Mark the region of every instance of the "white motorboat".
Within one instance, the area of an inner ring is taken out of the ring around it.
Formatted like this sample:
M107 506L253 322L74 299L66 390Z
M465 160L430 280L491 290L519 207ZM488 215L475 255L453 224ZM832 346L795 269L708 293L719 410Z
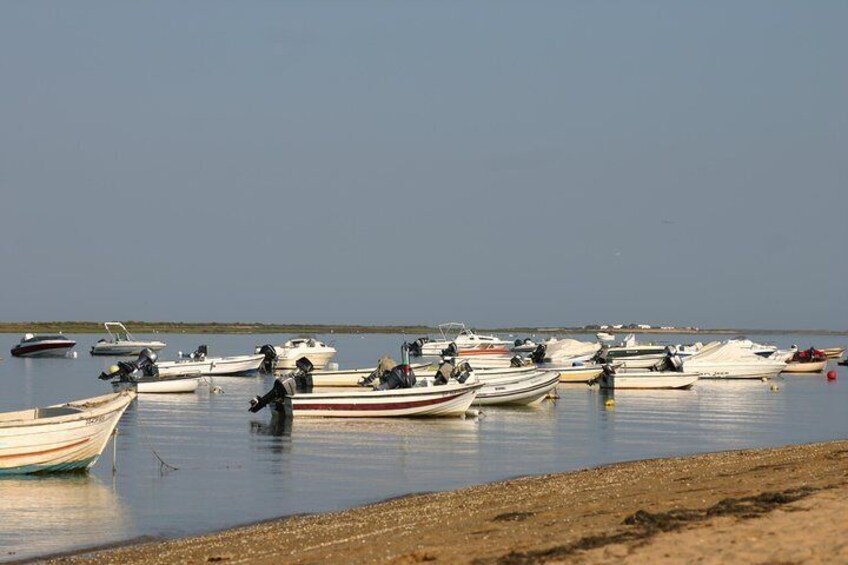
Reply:
M619 345L600 349L598 355L603 357L603 361L610 363L620 363L627 368L649 368L665 358L667 351L667 346L656 344L641 344L637 342L634 334L628 334Z
M459 354L505 354L509 352L510 342L499 338L493 335L478 334L460 322L450 322L438 325L441 339L431 340L427 338L420 338L410 344L412 354L419 356L439 356L451 343L455 344Z
M825 354L828 359L841 359L845 352L847 348L839 346L834 347L830 347L821 349Z
M202 377L195 375L158 376L155 372L155 364L157 360L157 354L150 349L142 349L136 361L121 361L109 368L108 372L102 372L99 377L102 380L111 380L112 388L117 391L131 390L141 393L187 393L194 392L198 387Z
M516 339L513 343L513 345L510 349L511 352L516 353L531 353L539 346L533 339L529 338L522 339Z
M124 412L136 395L131 392L121 392L47 407L0 414L0 475L75 471L87 469L96 463Z
M541 401L559 384L559 372L538 371L516 377L503 377L499 379L477 380L484 385L478 392L473 405L530 405Z
M143 376L130 379L114 381L112 384L113 390L118 391L133 390L140 394L158 394L191 393L195 392L199 386L202 377L190 375L175 375L177 376L154 377Z
M389 390L367 390L351 392L327 392L299 393L269 402L273 409L284 413L289 409L293 417L352 418L420 417L453 417L465 415L483 385L479 383L468 384L450 383L442 386L426 386ZM257 398L250 409L255 412L266 404L256 404ZM290 401L290 407L284 406Z
M107 322L104 324L108 337L100 340L92 347L90 353L93 355L101 355L124 356L138 355L144 349L149 349L155 352L167 347L165 343L157 340L138 340L131 334L121 322Z
M297 360L305 357L310 361L315 369L321 369L325 367L337 352L335 348L316 339L304 337L292 339L279 346L273 346L277 356L276 369L281 370L290 370L295 369ZM256 347L255 354L261 353L264 346Z
M562 365L567 363L582 362L590 360L601 349L601 345L596 342L584 342L579 340L568 338L563 339L552 339L547 341L542 344L535 350L531 356L536 363L548 362Z
M261 354L233 356L227 357L207 357L208 350L205 345L201 345L198 349L187 358L166 362L157 362L153 367L150 376L164 377L182 375L213 376L235 376L256 374L265 359L265 355Z
M18 357L62 357L66 356L70 349L76 345L76 342L60 334L40 334L26 333L20 341L11 351L12 355Z
M699 379L699 373L692 373L671 371L615 370L613 371L602 371L597 380L601 388L608 389L687 389L694 385Z
M684 371L698 373L702 379L751 379L774 378L785 368L786 362L768 359L754 353L751 349L736 341L727 342L715 342L705 345L700 352L683 360Z

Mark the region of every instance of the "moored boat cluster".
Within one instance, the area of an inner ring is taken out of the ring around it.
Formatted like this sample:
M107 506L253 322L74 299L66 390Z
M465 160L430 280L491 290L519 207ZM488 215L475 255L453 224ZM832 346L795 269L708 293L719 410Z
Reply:
M771 379L783 372L821 374L830 359L842 358L845 348L780 349L743 339L681 345L640 343L630 334L619 343L611 343L608 335L598 335L598 342L554 338L537 342L530 338L511 340L479 334L459 323L442 324L439 337L422 337L402 343L400 363L384 355L373 368L340 369L332 361L337 349L313 337L293 338L280 345L263 345L244 355L214 358L204 344L188 355L180 352L174 361L160 361L158 352L166 347L165 342L135 339L120 322L105 323L108 336L91 347L91 354L131 357L117 362L99 376L112 384L113 394L46 407L0 414L0 474L36 473L87 469L98 460L123 413L138 394L193 393L205 379L211 387L211 378L275 374L269 392L250 400L248 409L255 413L268 406L277 418L463 417L476 414L480 408L501 405L532 406L557 395L557 385L580 383L608 389L691 389L700 379ZM47 335L27 334L12 351L14 356L68 356L75 343L61 334Z

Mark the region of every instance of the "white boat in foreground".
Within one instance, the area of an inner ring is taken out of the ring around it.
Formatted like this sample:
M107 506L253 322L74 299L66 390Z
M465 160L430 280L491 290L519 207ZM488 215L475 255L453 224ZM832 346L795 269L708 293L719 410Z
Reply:
M76 345L76 342L60 334L51 334L53 335L27 333L11 351L12 355L18 357L63 357L67 355L68 351Z
M90 350L91 355L102 355L125 356L137 355L144 349L149 349L155 352L167 347L165 343L157 340L138 340L131 334L121 322L105 322L104 326L109 337L99 340Z
M684 371L698 373L700 378L713 379L768 379L776 377L786 366L785 362L765 358L756 354L749 348L736 341L714 342L706 345L696 354L683 360Z
M482 384L452 384L442 386L420 387L382 391L299 393L292 398L293 417L373 418L378 417L434 417L461 416L466 413L474 400Z
M133 392L120 392L47 407L0 414L0 475L76 471L88 469L97 461L122 415L135 396Z

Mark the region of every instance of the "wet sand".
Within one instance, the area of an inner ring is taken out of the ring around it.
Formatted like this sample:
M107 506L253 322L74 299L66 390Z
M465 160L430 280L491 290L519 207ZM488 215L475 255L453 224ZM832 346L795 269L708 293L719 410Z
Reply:
M51 563L364 563L414 563L427 561L482 564L644 562L792 562L811 561L848 562L848 440L773 449L728 452L669 459L630 462L574 472L517 479L440 493L414 495L340 512L285 518L196 537L129 545L101 551L54 558Z

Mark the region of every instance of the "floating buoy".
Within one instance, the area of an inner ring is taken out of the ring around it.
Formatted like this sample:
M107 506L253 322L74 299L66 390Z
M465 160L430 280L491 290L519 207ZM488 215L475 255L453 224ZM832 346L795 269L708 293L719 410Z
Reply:
M613 399L609 399L605 401L605 407L610 408L614 407L615 405L615 400Z
M778 385L774 384L770 386L770 390L774 392L778 392L780 389L780 387Z
M827 379L832 381L837 379L837 371L832 369L827 372Z
M761 380L763 382L767 382L768 380L768 378L766 377L762 377Z

